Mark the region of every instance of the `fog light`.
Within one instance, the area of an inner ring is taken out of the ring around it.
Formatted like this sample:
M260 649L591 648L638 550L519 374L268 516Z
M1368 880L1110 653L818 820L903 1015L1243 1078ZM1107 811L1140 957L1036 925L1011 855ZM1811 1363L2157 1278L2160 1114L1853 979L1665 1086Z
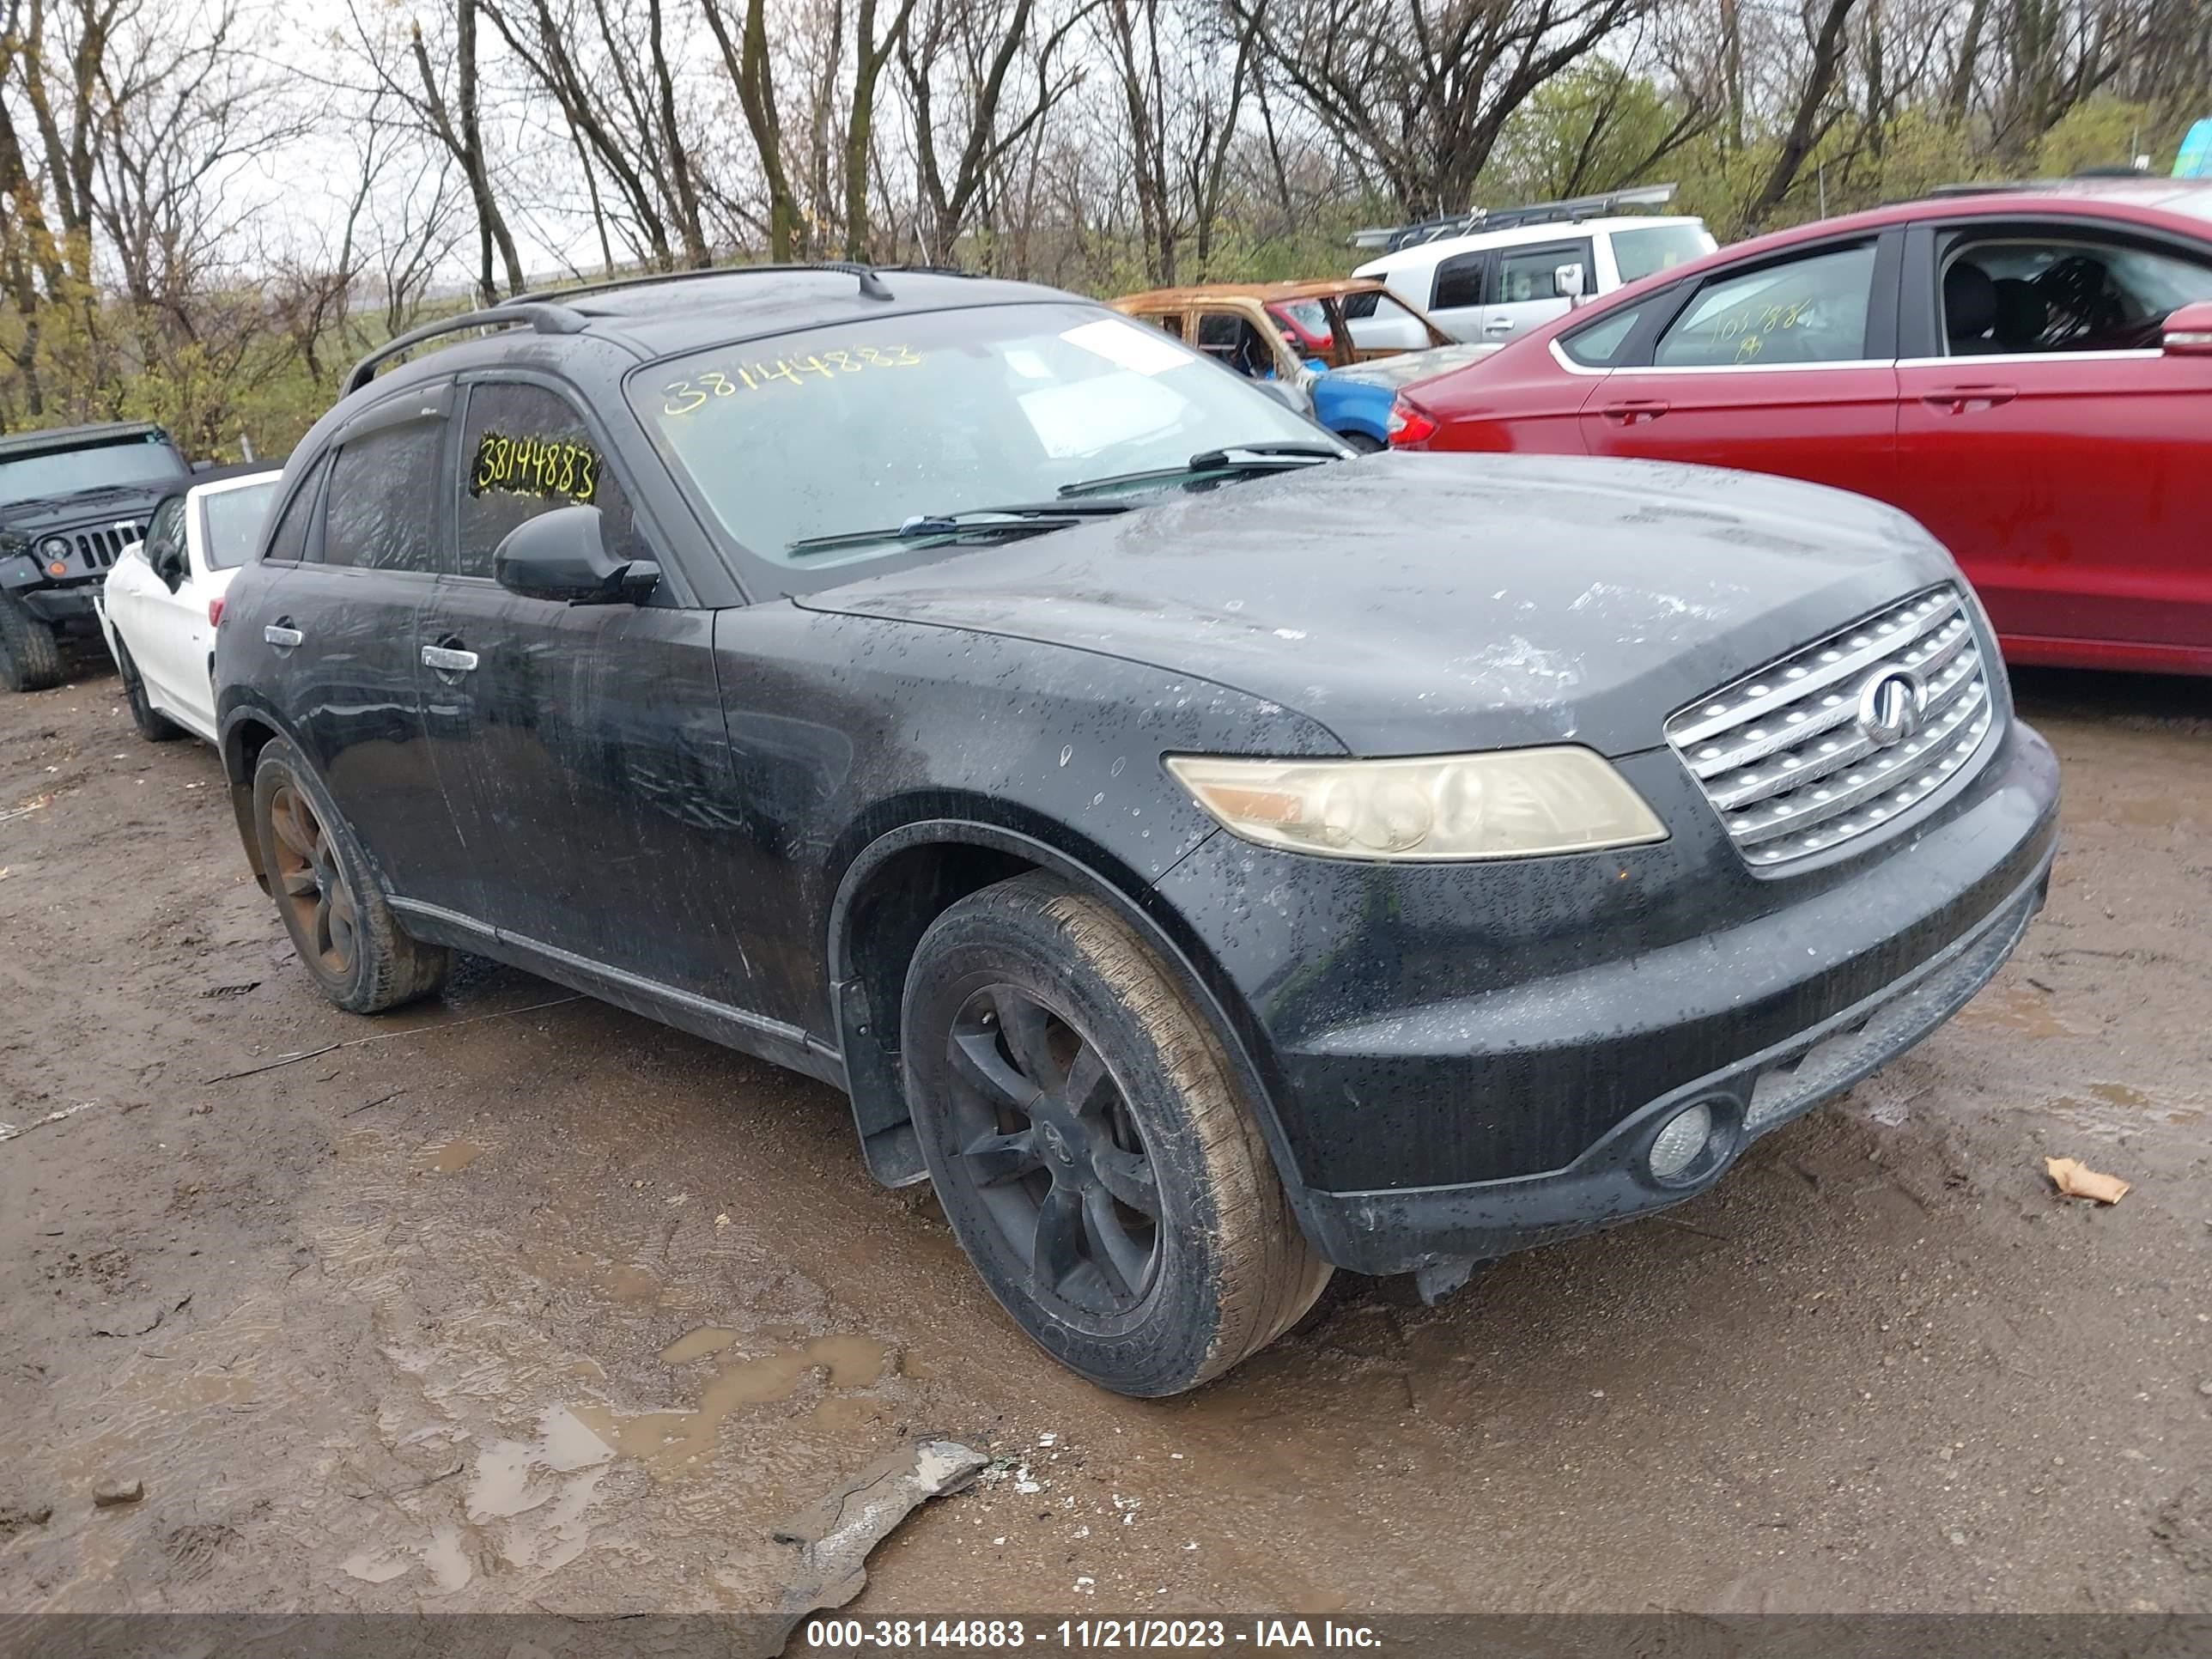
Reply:
M1707 1105L1699 1103L1680 1111L1666 1124L1654 1141L1647 1162L1651 1174L1660 1180L1672 1179L1691 1167L1704 1152L1712 1133L1712 1115Z

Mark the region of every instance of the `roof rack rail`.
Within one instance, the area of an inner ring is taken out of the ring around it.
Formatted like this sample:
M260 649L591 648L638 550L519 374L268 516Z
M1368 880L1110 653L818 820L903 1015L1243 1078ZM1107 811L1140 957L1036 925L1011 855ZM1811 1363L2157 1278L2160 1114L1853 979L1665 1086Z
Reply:
M563 334L580 332L586 322L581 315L565 307L523 298L428 323L392 338L362 357L348 374L341 395L349 395L369 384L379 367L410 351L416 346L444 335L481 328L504 328L526 324L538 333Z
M1498 210L1474 207L1465 214L1443 216L1401 226L1371 228L1357 232L1350 240L1354 246L1392 252L1461 235L1540 224L1571 222L1615 214L1632 208L1662 206L1674 198L1679 185L1669 182Z
M523 301L562 301L574 297L674 282L761 274L811 272L842 273L855 276L862 297L886 301L895 297L879 281L876 266L847 260L755 264L710 267L675 271L642 271L564 288L540 289L517 297Z
M505 300L491 307L429 323L394 338L362 358L348 374L342 396L368 386L380 366L435 337L471 329L512 326L526 322L538 333L568 334L582 331L586 319L564 302L579 296L680 281L761 273L841 272L856 276L860 295L872 300L890 301L896 297L881 283L873 266L850 262L824 261L727 266L671 272L644 272L561 289L538 289Z

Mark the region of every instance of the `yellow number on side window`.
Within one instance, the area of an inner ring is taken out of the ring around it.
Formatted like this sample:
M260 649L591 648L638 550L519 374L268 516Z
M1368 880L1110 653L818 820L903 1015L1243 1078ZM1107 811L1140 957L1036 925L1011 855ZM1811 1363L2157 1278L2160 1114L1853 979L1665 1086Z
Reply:
M686 380L677 380L664 387L665 402L664 412L671 416L678 416L691 413L708 402L708 393Z

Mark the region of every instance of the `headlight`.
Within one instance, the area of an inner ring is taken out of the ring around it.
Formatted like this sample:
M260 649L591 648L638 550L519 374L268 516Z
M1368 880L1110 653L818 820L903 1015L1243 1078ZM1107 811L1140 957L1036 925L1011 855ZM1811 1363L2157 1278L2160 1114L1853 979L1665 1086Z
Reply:
M42 539L37 545L38 553L42 559L52 562L67 560L72 550L70 544L65 537L59 535L51 535Z
M1325 856L1400 860L1451 861L1534 856L1659 842L1668 832L1645 802L1606 760L1586 747L1559 746L1413 759L1274 760L1234 757L1170 757L1165 765L1205 809L1233 833L1257 843Z

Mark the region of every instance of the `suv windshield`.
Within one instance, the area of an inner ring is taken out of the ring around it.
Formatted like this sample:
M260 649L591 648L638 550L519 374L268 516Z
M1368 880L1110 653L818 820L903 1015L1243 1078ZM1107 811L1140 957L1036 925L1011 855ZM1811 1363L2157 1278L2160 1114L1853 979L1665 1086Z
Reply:
M1687 221L1613 232L1613 248L1620 284L1625 285L1659 270L1670 269L1703 257L1717 249L1717 243L1700 222Z
M280 475L272 472L265 480L206 494L202 501L205 557L210 568L222 569L241 567L252 553L273 501Z
M131 486L185 476L187 470L182 459L160 434L145 434L60 450L0 459L0 506L105 486Z
M1198 452L1282 445L1331 449L1323 434L1261 392L1157 330L1087 305L1017 304L859 320L714 349L651 366L632 379L630 398L661 449L734 541L769 562L815 568L900 551L899 539L867 540L833 551L793 544L1011 505L1054 502L1066 487L1124 475L1153 475L1131 487L1171 488Z

